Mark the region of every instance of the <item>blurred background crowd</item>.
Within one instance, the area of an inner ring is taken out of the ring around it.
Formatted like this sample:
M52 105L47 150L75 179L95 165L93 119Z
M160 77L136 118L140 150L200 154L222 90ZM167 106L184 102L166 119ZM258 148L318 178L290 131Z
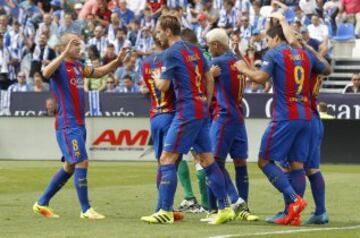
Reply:
M86 64L101 65L113 60L123 47L132 48L133 55L114 72L100 79L85 79L84 91L96 91L114 93L138 93L142 91L143 85L141 74L142 59L152 53L154 45L153 33L158 18L163 14L177 15L180 20L183 30L189 30L195 37L198 45L206 52L205 34L212 28L219 27L226 29L231 39L229 47L236 52L240 52L254 67L261 67L261 58L267 47L265 36L270 20L269 16L276 11L281 11L295 30L300 33L305 41L324 56L331 58L331 39L345 40L349 38L360 38L360 0L354 0L191 0L64 0L0 0L0 89L15 92L24 92L31 91L40 92L49 90L49 84L42 79L41 69L57 55L57 43L60 36L68 31L80 34L83 40L83 59ZM271 85L248 84L244 92L251 93L262 93L271 92ZM358 79L360 75L356 74L354 78L357 88L352 91L359 91ZM348 31L349 25L352 31Z

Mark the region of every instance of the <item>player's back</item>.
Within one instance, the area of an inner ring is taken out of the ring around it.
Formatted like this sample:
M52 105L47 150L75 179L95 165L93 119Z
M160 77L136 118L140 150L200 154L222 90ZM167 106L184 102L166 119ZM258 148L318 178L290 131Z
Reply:
M216 101L215 108L213 113L214 117L214 120L218 120L222 122L243 122L243 114L241 106L245 83L245 79L238 71L235 66L235 64L239 59L236 55L231 52L227 52L220 56L213 59L210 65L218 65L221 69L221 75L215 78L215 93Z
M153 79L152 74L155 70L160 70L164 66L163 57L163 53L155 53L150 56L144 59L142 67L142 75L145 83L149 91L149 93L151 98L150 119L157 115L161 113L167 113L175 111L175 93L172 84L166 92L162 92L156 88L155 83Z
M56 129L60 129L68 127L84 126L85 110L84 85L83 72L83 67L81 63L77 61L73 62L69 62L63 61L52 77L51 82L50 80L51 91L57 102L57 106L56 117L55 125Z
M202 119L208 117L208 109L206 96L205 79L205 74L208 70L208 64L199 48L189 43L182 41L178 41L165 51L164 60L167 61L165 69L162 74L162 78L172 80L176 96L176 117L180 119L190 120L193 119Z
M262 70L268 73L272 76L274 91L274 97L272 119L276 121L287 120L310 120L312 116L310 101L310 83L311 67L312 67L310 59L308 55L303 49L297 48L292 48L283 42L282 44L267 52L264 58Z

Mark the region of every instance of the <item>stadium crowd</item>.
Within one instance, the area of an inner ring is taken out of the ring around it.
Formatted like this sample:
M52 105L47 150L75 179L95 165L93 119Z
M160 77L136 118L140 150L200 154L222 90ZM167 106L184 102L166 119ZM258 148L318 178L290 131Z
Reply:
M140 71L143 58L151 54L154 46L153 32L158 18L163 14L171 14L181 19L182 29L191 29L196 36L199 46L206 52L205 34L217 26L226 29L231 39L230 46L235 52L242 55L255 67L261 67L261 57L267 48L265 37L266 30L269 26L269 17L273 11L281 11L286 17L288 21L314 49L320 52L323 56L327 56L331 47L329 41L339 26L345 22L350 22L354 24L356 37L360 37L360 5L358 0L217 0L127 0L84 0L80 1L68 0L0 0L0 89L5 90L26 92L31 91L39 92L50 90L47 82L43 80L41 71L57 54L57 45L59 37L65 33L72 32L80 34L83 41L82 49L84 63L96 66L105 64L116 58L122 47L132 48L132 56L113 73L99 79L85 79L84 87L85 91L96 91L118 93L131 93L142 92L144 87ZM249 93L266 92L271 92L271 85L259 85L248 81L245 92Z

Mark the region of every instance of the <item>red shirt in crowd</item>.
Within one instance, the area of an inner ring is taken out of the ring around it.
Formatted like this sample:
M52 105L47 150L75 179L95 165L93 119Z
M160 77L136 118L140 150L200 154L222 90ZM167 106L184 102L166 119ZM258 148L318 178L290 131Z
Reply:
M341 4L343 5L345 13L349 14L353 14L360 13L360 0L341 0Z

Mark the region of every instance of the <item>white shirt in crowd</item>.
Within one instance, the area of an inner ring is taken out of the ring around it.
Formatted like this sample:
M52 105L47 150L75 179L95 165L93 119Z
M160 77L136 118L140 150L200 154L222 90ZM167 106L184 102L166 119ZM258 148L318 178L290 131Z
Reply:
M312 24L311 24L307 27L309 32L310 37L319 41L321 42L325 41L323 40L328 37L328 27L326 25L322 24L316 26Z
M302 10L303 10L304 14L308 15L311 14L315 14L316 12L317 5L317 1L315 0L300 0L299 5Z

